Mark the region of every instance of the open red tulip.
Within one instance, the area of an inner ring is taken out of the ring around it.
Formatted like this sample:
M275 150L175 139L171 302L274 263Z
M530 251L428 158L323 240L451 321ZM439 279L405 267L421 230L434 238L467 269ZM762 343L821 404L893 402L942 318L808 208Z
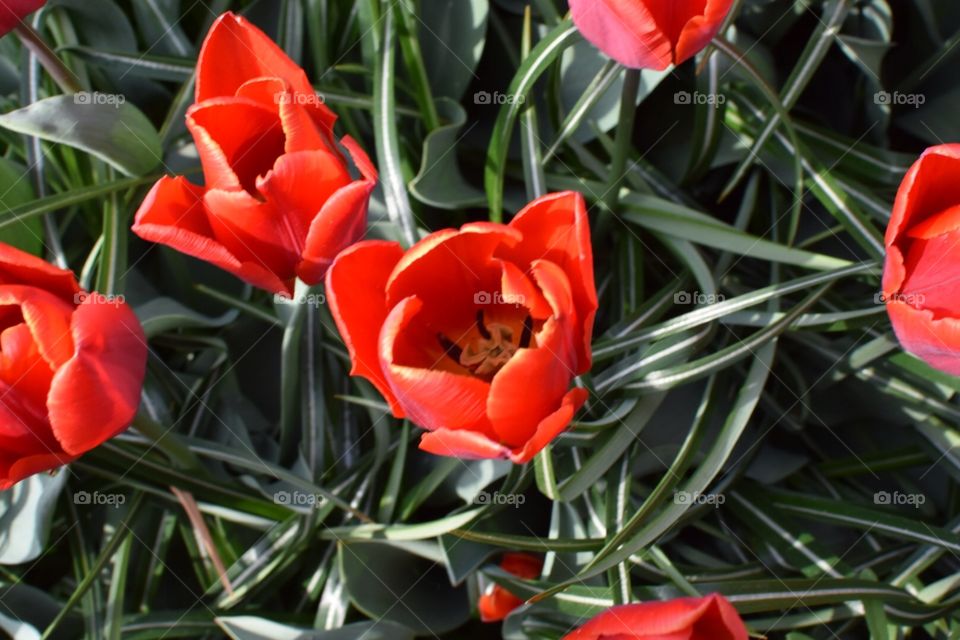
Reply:
M684 598L663 602L651 602L613 607L595 617L582 627L565 636L563 640L748 640L748 632L738 613L728 601L717 593L703 598Z
M133 311L120 299L82 292L71 272L59 268L0 242L0 489L6 489L28 476L66 464L127 428L138 409L148 350L142 329Z
M583 197L575 192L546 195L527 206L510 224L476 223L433 233L405 253L397 243L377 241L359 243L340 254L327 274L327 293L333 315L349 351L353 366L351 373L369 379L387 399L395 416L407 418L429 431L421 440L420 448L436 454L469 458L503 458L525 463L565 428L588 396L584 388L569 389L573 378L591 368L591 331L597 307L589 229Z
M478 611L483 622L496 622L504 619L515 609L522 605L524 601L500 585L492 582L478 600ZM501 560L500 568L509 573L523 579L531 580L539 577L543 566L543 560L539 557L524 553L506 553Z
M349 136L340 140L360 175L352 178L351 168L337 146L332 130L337 116L320 100L304 73L273 41L243 18L228 12L215 21L201 49L197 70L196 103L187 110L187 125L196 143L204 173L205 186L197 186L180 177L164 177L154 186L136 215L133 231L146 240L160 243L219 266L257 287L291 296L296 277L311 285L320 282L337 253L364 236L369 198L378 174L364 151Z
M45 4L46 0L2 0L0 3L0 37L10 31L25 17L41 8Z
M583 36L610 57L629 68L662 70L673 64L677 65L691 58L708 45L712 38L716 35L733 4L733 0L569 0L573 20Z
M960 143L929 148L907 173L899 190L886 234L886 256L883 283L883 292L887 310L898 338L903 347L936 368L954 375L960 375L960 193L956 190L960 176Z

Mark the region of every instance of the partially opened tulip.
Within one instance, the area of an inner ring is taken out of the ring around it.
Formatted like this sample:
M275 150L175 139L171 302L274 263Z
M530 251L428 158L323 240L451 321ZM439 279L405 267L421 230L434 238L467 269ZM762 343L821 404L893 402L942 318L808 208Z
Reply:
M45 4L46 0L0 0L0 37L13 29L22 20L27 16L40 8Z
M338 147L333 132L336 117L315 93L305 74L273 41L243 18L228 12L215 21L200 51L197 73L196 102L187 112L187 125L196 143L206 182L201 188L181 177L164 177L154 186L136 215L133 231L142 237L215 264L254 285L278 294L291 295L297 278L310 285L320 282L338 252L364 236L369 198L378 174L363 150L348 136L340 141L352 160L357 176L351 176L351 167Z
M73 274L0 242L0 489L6 489L28 476L66 464L128 427L138 408L147 355L146 341L139 321L122 299L82 292Z
M735 0L569 0L572 18L582 35L607 55L627 67L638 69L664 70L672 64L678 65L694 56L706 46L717 33Z
M730 603L720 595L715 594L702 598L684 598L663 602L652 602L614 607L600 614L575 631L565 636L564 640L747 640L748 632L740 616Z
M597 307L589 229L583 197L576 192L546 195L529 205L508 224L476 223L433 233L406 252L395 242L365 241L342 252L327 275L327 293L333 315L350 353L353 374L365 377L381 391L396 417L405 417L429 431L421 440L420 448L436 454L469 458L504 458L519 463L528 461L567 426L588 395L583 388L570 388L573 378L591 368L591 331Z
M492 582L478 600L478 609L482 622L496 622L504 619L515 609L522 605L524 600L500 585ZM506 553L501 560L499 568L519 578L530 580L539 577L543 566L543 560L539 557L524 553Z
M960 179L960 145L952 144L929 148L907 173L899 190L886 234L886 256L883 283L884 300L896 334L903 347L937 369L960 376L960 192L956 189Z

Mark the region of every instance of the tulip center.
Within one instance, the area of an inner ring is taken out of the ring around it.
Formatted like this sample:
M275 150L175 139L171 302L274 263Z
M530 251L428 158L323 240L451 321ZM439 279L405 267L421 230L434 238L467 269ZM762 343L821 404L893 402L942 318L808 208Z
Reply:
M462 348L442 334L437 336L447 356L479 377L489 378L496 374L512 357L520 349L529 347L532 339L532 319L528 314L524 320L522 332L519 340L514 342L514 329L505 324L494 322L487 324L484 319L483 310L477 311L476 322L477 335L468 341Z

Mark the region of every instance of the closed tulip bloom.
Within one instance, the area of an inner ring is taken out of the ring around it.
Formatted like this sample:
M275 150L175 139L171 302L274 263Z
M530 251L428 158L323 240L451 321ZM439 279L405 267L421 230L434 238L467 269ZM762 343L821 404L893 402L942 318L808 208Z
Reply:
M82 292L73 274L0 242L0 489L6 489L28 476L66 464L128 427L138 408L148 349L141 326L133 312L122 300Z
M522 605L524 600L518 597L499 584L491 583L479 599L478 609L482 622L496 622L504 619L515 609ZM539 557L524 553L506 553L501 560L500 568L513 575L523 579L531 580L539 577L543 566L543 561Z
M733 0L570 0L572 18L582 35L607 55L627 67L639 69L664 70L672 64L678 65L694 56L706 46L717 33L733 4Z
M651 602L613 607L595 617L578 629L565 636L563 640L748 640L748 632L737 612L729 602L720 595L715 594L702 598L683 598L662 602Z
M30 14L38 10L45 4L46 0L0 0L0 37L10 31L22 20Z
M528 461L567 426L588 395L584 389L570 387L574 377L589 370L591 363L590 339L597 305L589 230L583 198L576 192L550 194L528 205L510 224L476 223L433 233L406 252L395 242L371 241L357 244L340 254L326 277L330 308L352 359L352 373L369 379L387 399L395 417L405 417L429 431L421 440L420 448L437 454L467 458L504 458L520 463Z
M899 190L885 237L886 255L883 282L883 292L887 310L898 338L903 347L935 368L954 375L960 375L960 192L956 189L960 176L960 143L929 148L907 173Z
M297 277L309 284L319 283L338 252L364 236L369 198L378 174L363 150L348 136L341 140L359 177L351 176L351 165L338 148L333 132L336 117L317 95L303 72L273 41L243 18L228 12L215 21L201 49L197 70L196 103L187 110L187 125L196 142L206 183L201 188L181 177L164 177L154 186L136 215L133 231L144 239L163 244L216 265L246 281L271 292L290 295Z

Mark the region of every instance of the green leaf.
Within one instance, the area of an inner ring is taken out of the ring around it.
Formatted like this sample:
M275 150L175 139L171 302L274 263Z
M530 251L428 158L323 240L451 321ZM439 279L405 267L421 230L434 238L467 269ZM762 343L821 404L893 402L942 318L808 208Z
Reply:
M20 109L0 116L0 126L16 132L36 137L47 141L65 144L92 154L129 176L143 176L160 164L162 152L158 133L147 118L123 96L97 93L81 93L74 96L57 96L44 99Z
M462 587L451 587L446 572L442 566L392 547L378 544L349 543L339 545L339 564L352 604L373 619L390 621L411 629L419 635L439 635L457 628L466 621L470 613L466 589Z
M464 178L458 166L457 145L473 128L475 124L463 131L467 118L466 112L460 104L447 99L438 99L435 104L440 115L445 124L429 133L424 140L420 171L409 184L410 192L413 196L425 204L438 208L452 210L482 206L486 202L483 192Z
M30 181L29 171L20 165L4 157L0 157L0 210L7 212L11 211L15 208L31 202L34 198L34 191ZM44 245L42 220L37 217L24 219L17 224L0 229L0 241L7 243L34 255L41 255Z
M62 470L52 476L43 474L31 476L0 495L0 565L18 565L35 560L45 550L50 532L51 522L57 500L65 484L69 472Z

